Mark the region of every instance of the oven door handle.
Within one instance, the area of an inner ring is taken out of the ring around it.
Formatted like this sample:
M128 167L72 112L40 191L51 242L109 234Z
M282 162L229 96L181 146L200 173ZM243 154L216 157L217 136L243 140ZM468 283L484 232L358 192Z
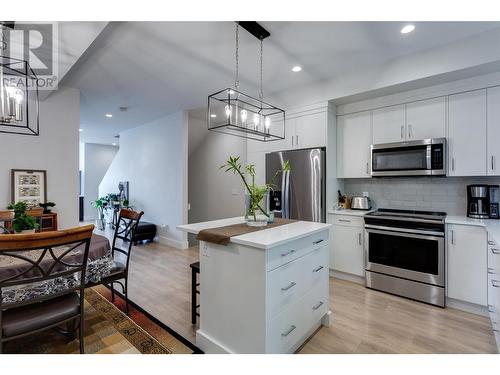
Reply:
M369 232L385 234L401 236L408 235L412 237L433 238L444 238L444 232L425 231L419 230L410 229L393 227L383 226L378 226L367 224L365 224L365 228L367 232Z

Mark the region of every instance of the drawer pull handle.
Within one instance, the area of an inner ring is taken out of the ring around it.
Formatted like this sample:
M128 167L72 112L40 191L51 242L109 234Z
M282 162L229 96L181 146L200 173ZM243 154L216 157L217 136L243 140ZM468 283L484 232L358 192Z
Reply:
M339 219L339 222L351 223L351 220L343 219Z
M494 306L490 305L488 305L488 312L493 313L494 313L495 309L494 310Z
M491 248L491 252L496 255L499 255L500 254L500 250L499 249Z
M282 338L283 337L286 337L297 328L296 327L295 325L292 325L288 331L284 333L281 333Z
M325 267L322 266L320 266L312 271L315 273L316 273L323 269Z
M320 240L313 241L314 246L315 245L320 243L324 241L324 239L318 239Z
M319 302L318 305L317 305L312 308L313 310L317 310L324 304L323 302Z
M295 250L291 250L285 253L282 253L281 256L284 257L285 257L294 253L295 253Z
M287 287L281 288L282 291L287 291L296 285L296 283L295 282L291 282Z
M488 241L488 244L491 245L495 245L495 242L493 241Z
M496 288L500 288L500 281L496 280L491 280L492 286Z
M490 274L495 274L495 270L492 268L487 268L487 273Z

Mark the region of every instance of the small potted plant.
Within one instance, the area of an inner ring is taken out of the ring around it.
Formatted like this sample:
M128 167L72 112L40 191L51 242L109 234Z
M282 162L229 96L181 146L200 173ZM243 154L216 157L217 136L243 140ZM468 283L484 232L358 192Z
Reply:
M35 219L27 214L27 204L21 201L14 204L9 205L8 209L14 210L14 218L12 222L12 229L17 233L34 233L36 228L38 228L38 225Z
M38 205L44 209L43 213L45 214L49 214L51 213L51 209L57 205L53 202L47 202L45 203L41 203Z
M97 226L99 230L104 230L105 228L105 211L107 210L108 206L108 198L106 197L102 197L90 203L97 210L98 216L97 222Z
M288 161L283 162L283 169L276 172L272 182L262 186L255 185L255 179L256 173L254 165L250 164L243 168L242 164L239 162L240 156L236 157L230 157L224 165L219 168L223 169L227 172L231 172L240 176L246 189L245 204L245 220L248 226L266 226L270 220L272 215L268 212L269 208L269 193L274 187L273 183L278 174L283 172L290 171L290 166ZM247 181L245 174L245 171L251 178L251 182Z

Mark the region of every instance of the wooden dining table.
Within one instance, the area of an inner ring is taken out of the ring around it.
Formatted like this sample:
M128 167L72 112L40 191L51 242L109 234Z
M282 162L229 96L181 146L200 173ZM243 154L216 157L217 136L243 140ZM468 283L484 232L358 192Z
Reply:
M87 284L92 285L98 284L101 280L110 274L113 261L109 240L104 236L93 234L90 242L88 259L85 278ZM66 279L48 280L36 284L31 284L13 289L4 289L2 293L3 302L17 302L29 299L36 295L55 293L68 287L68 283L72 283L76 280L72 276ZM31 264L21 259L17 259L12 257L2 256L2 252L0 252L0 279L18 274L26 270L26 267L31 267ZM36 261L40 256L40 250L33 250L33 252L26 252L22 255ZM61 254L68 249L64 245L53 249L55 254ZM52 260L48 259L43 261L39 264L43 267L43 262L49 262ZM81 250L83 254L84 248L81 244Z

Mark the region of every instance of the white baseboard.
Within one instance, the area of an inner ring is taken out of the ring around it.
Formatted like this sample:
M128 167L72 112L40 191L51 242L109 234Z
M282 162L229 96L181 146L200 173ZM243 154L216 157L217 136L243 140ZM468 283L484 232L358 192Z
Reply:
M181 241L173 239L163 236L158 236L158 242L165 245L179 249L185 250L184 249L189 249L189 245L188 241Z
M489 316L487 307L475 304L446 297L445 303L447 308L452 308L470 313L487 317Z
M365 285L365 278L363 277L343 272L330 269L330 277L338 278L339 279L348 281L363 285Z

